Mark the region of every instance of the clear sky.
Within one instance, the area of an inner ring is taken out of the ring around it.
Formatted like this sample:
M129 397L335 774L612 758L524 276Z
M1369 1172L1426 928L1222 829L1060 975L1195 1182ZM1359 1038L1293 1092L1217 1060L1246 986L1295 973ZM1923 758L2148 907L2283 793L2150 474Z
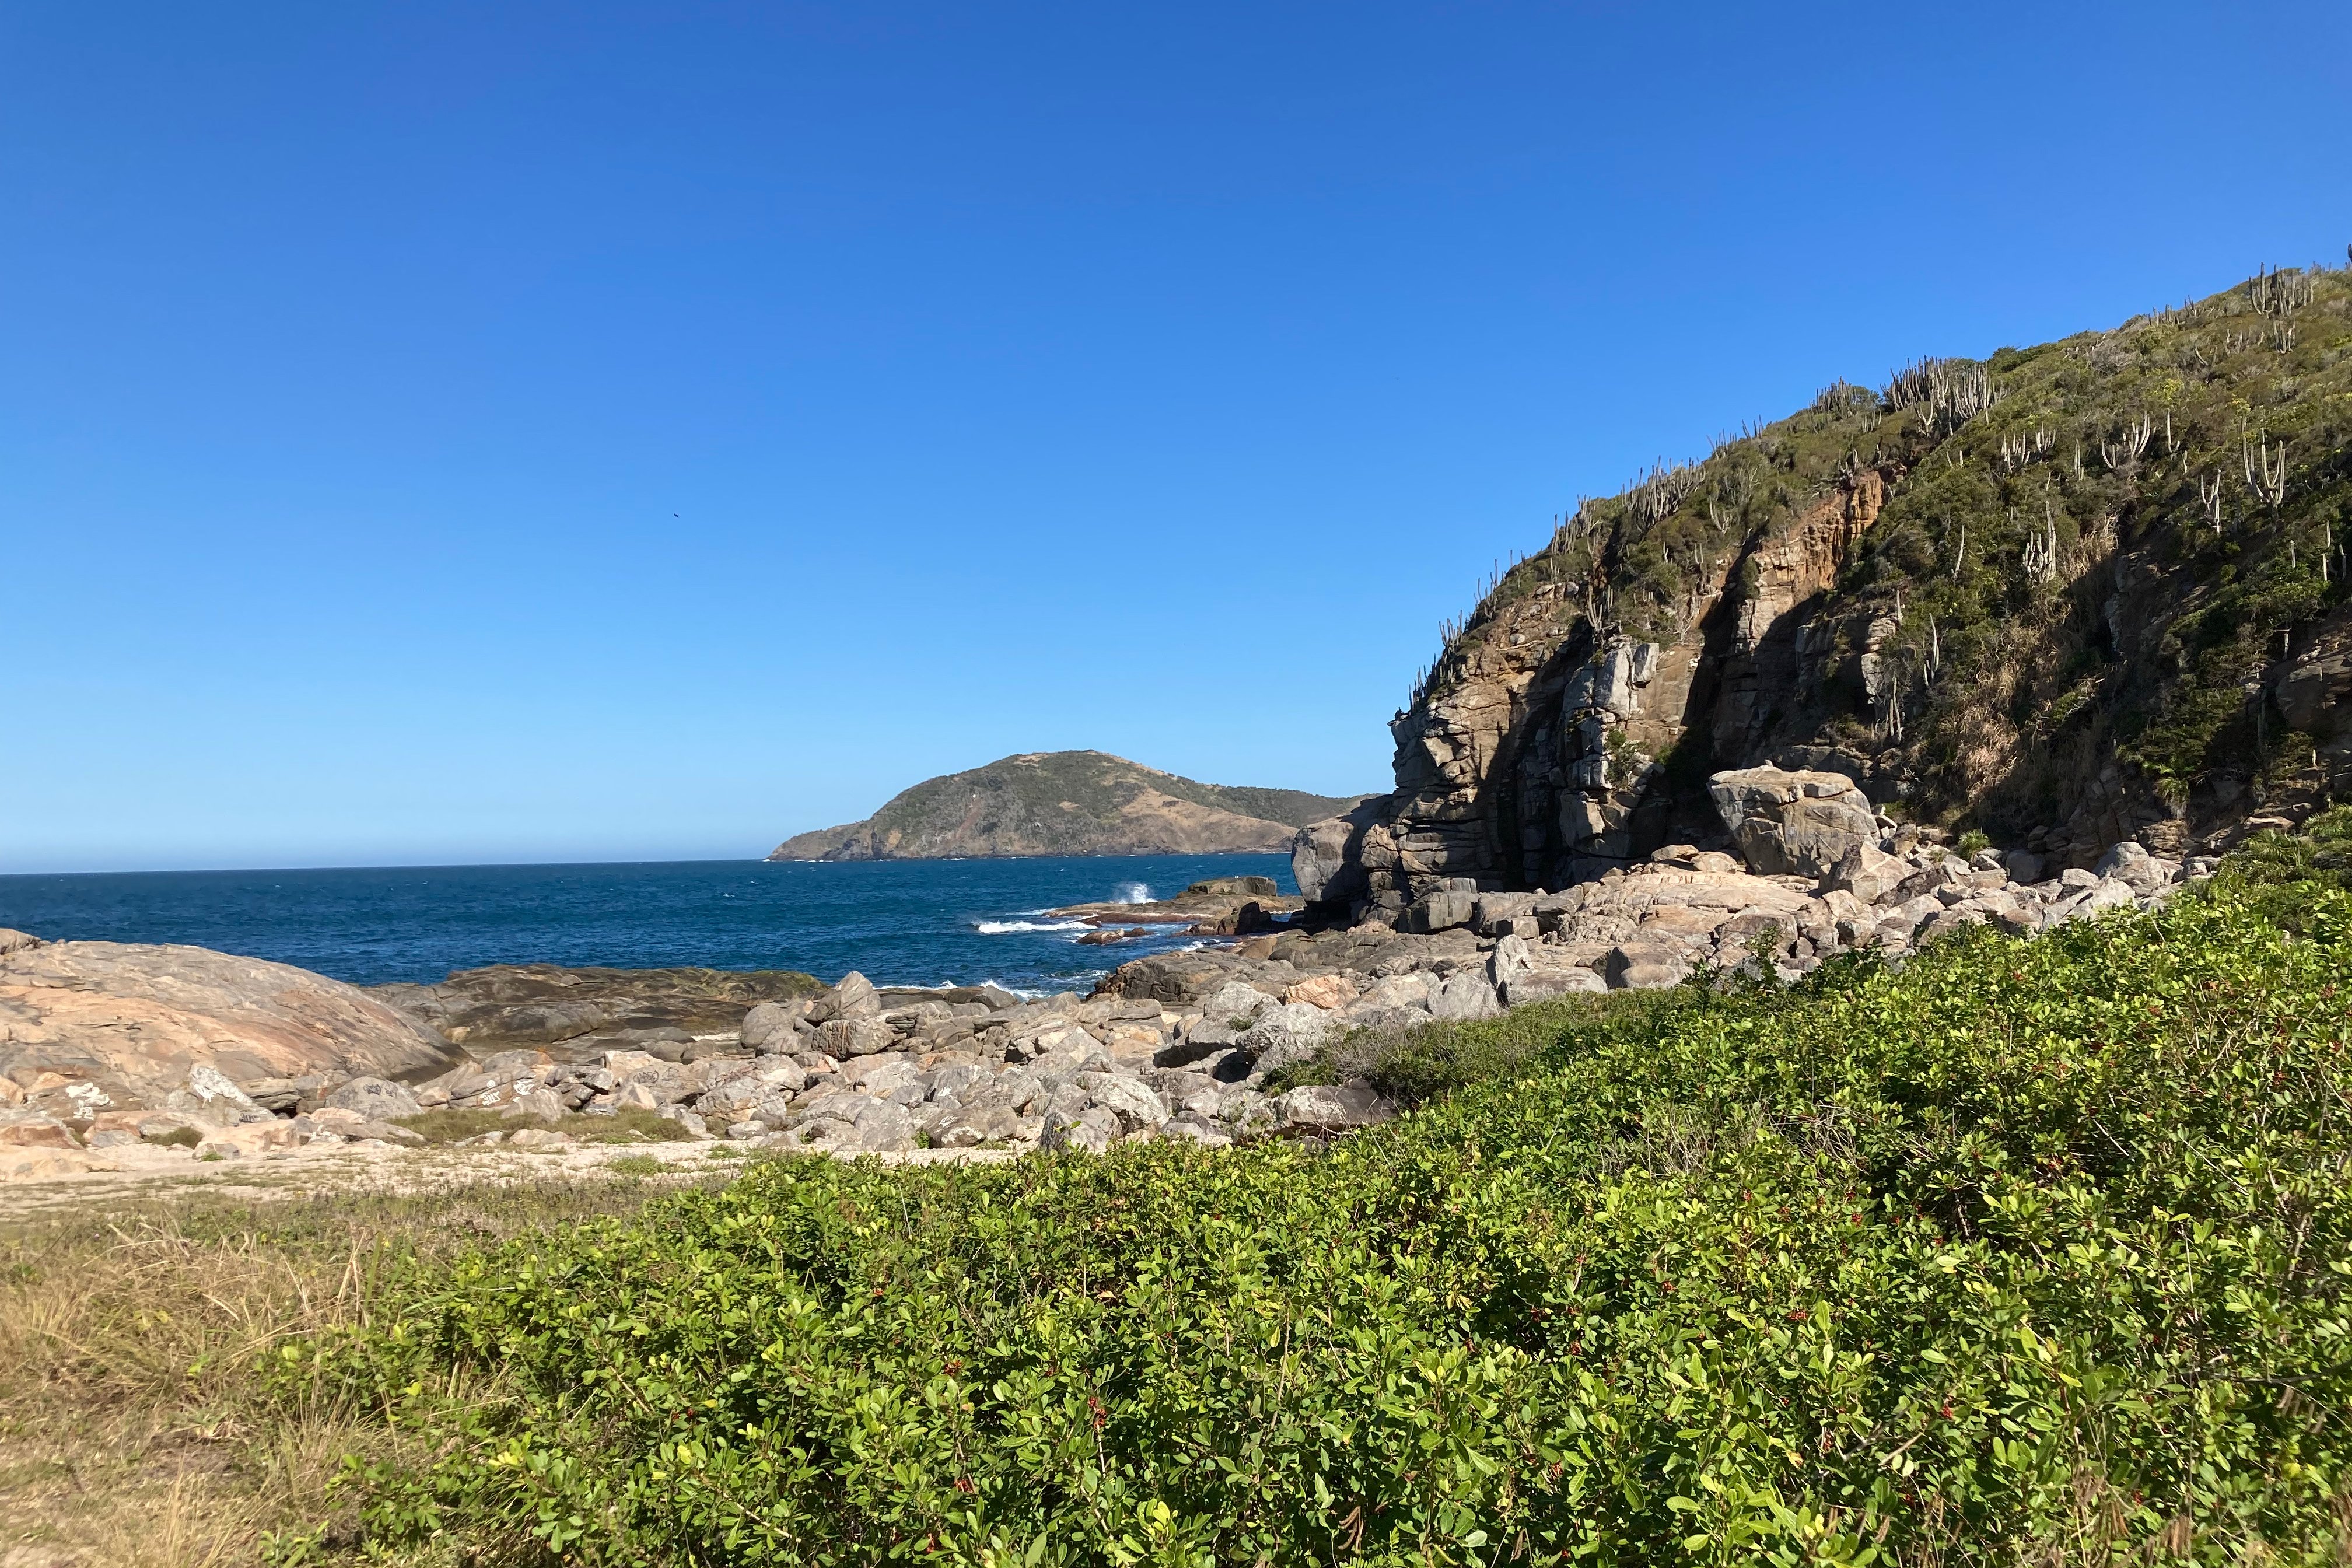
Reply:
M866 812L906 784L1022 750L1096 747L1211 781L1350 791L1388 785L1387 717L1495 560L1540 544L1556 512L1843 377L1876 383L1900 361L2057 337L2230 284L2263 264L2343 262L2352 221L2352 8L2343 5L1068 5L16 4L0 26L0 870L729 857Z

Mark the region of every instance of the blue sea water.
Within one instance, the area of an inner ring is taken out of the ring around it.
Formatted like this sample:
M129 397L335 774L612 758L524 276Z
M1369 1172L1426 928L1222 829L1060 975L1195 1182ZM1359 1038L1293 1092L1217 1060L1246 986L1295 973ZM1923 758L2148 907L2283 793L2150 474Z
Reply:
M1107 947L1076 945L1085 928L1045 918L1041 910L1075 902L1167 896L1204 877L1257 873L1296 890L1282 856L1235 855L835 863L709 862L0 876L0 923L47 939L188 943L297 965L357 984L438 981L453 970L499 963L804 970L830 982L854 967L879 984L994 984L1026 992L1087 987L1116 963L1200 941L1171 930L1148 941Z

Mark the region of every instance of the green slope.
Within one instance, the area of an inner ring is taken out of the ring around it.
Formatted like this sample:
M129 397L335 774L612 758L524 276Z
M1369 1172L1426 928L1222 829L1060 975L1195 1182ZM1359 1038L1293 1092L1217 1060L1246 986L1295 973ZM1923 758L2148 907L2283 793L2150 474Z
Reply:
M1182 847L1168 841L1172 826L1157 815L1138 816L1129 808L1151 793L1243 819L1213 841L1237 847L1276 848L1290 829L1349 808L1359 797L1325 797L1293 790L1211 784L1166 773L1097 751L1018 754L979 768L926 780L894 797L866 820L787 839L771 859L905 858L983 855L1077 855L1129 853L1158 847Z

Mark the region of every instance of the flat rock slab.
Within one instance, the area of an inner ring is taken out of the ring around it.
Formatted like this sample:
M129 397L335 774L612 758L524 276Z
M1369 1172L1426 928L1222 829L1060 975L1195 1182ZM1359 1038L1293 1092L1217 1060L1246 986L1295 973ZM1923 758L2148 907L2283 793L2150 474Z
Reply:
M296 967L188 946L70 942L22 947L0 955L0 1073L30 1097L46 1092L46 1079L88 1083L117 1106L156 1102L204 1066L238 1082L328 1073L401 1079L443 1071L457 1058L435 1034L358 988Z
M815 977L792 971L737 972L698 968L633 969L526 964L492 966L454 973L436 985L394 984L368 988L373 997L478 1053L513 1047L547 1046L598 1035L674 1027L690 1036L737 1030L751 1009L759 1004L816 996L826 989Z

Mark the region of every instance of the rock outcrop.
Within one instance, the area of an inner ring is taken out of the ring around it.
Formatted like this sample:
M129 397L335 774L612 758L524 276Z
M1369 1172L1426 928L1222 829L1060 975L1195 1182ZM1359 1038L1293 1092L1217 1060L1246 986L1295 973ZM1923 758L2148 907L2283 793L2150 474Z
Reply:
M205 1100L208 1079L237 1084L328 1073L399 1079L431 1075L446 1068L454 1055L445 1039L360 989L298 968L198 948L89 942L39 942L8 931L0 961L0 1101L82 1119L109 1109L162 1108L176 1094Z
M844 860L944 858L1275 852L1284 849L1299 825L1351 805L1357 797L1324 797L1289 790L1208 784L1154 770L1097 751L1014 755L971 771L928 780L898 795L867 820L793 837L770 854L770 860Z
M748 1013L761 1005L813 997L825 989L816 978L795 971L728 971L695 968L638 970L522 963L456 972L437 984L388 984L367 988L368 994L430 1031L478 1053L514 1047L552 1047L578 1056L610 1049L647 1049L679 1057L700 1037L732 1036Z
M1416 902L1454 882L1479 891L1566 888L1638 863L1670 842L1742 850L1765 872L1817 872L1840 842L1855 848L1863 811L1882 809L2079 870L2124 840L2173 860L2223 850L2258 814L2295 819L2311 803L2352 790L2352 594L2342 525L2352 483L2352 274L2272 273L2192 306L2035 349L1912 366L1877 393L1840 383L1802 411L1574 511L1538 552L1512 567L1449 640L1393 722L1395 789L1383 800L1307 825L1293 840L1294 872L1325 918L1401 921ZM1846 776L1862 798L1804 806L1772 829L1710 795L1708 780L1764 766ZM2248 434L2246 406L2290 442Z

